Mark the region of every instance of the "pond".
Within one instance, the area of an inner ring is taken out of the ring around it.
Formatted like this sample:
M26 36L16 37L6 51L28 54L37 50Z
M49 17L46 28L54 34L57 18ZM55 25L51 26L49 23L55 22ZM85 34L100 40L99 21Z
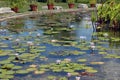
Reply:
M6 21L1 22L0 31L0 80L79 80L79 78L81 78L80 80L119 80L120 78L120 69L119 71L120 63L119 65L120 57L120 40L119 33L114 34L114 32L107 31L101 32L97 32L93 30L92 25L90 18L90 14L79 14L83 16L83 17L80 16L79 22L78 19L78 14L76 20L76 13L71 12L73 13L64 13L52 14L29 16L22 18L17 18L12 20Z

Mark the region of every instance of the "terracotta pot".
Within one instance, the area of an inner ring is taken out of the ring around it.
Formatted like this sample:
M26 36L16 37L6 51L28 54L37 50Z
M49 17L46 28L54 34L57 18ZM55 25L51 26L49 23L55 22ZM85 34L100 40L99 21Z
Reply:
M74 4L73 3L69 3L71 4L68 4L69 8L74 8Z
M11 8L11 10L17 13L18 13L18 7L15 7Z
M31 4L30 7L30 11L37 11L37 5L33 4Z
M48 8L48 10L50 10L54 9L54 5L52 4L47 4Z
M95 7L97 5L93 4L90 4L90 7Z

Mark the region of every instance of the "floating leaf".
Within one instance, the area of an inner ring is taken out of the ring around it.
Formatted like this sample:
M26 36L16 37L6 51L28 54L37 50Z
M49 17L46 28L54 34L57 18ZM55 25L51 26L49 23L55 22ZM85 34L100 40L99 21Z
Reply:
M93 69L87 69L86 72L93 73L99 72L97 70Z
M78 59L78 62L86 62L88 60L86 59Z
M90 62L90 64L104 64L104 62Z
M16 73L19 74L25 74L29 73L29 71L25 70L17 70Z

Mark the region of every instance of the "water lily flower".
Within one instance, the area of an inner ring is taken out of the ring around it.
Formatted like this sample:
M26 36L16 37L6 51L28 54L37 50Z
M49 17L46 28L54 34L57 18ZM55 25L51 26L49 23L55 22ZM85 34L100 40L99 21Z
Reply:
M108 37L109 36L108 33L104 33L103 35L104 37Z
M21 40L19 39L14 40L17 42L18 42Z
M71 73L67 73L67 77L71 77L72 76Z
M80 36L80 40L83 42L86 40L86 36Z
M60 64L61 62L61 60L56 60L56 64Z
M20 60L18 56L20 55L17 53L15 55L15 60Z
M94 46L90 46L92 50L95 50L96 46L92 45Z
M16 53L15 56L18 56L20 54Z
M95 45L94 42L90 42L90 46L94 46Z
M50 41L52 42L56 42L58 41L54 39L52 40Z
M31 41L29 41L27 42L28 46L33 46L35 44Z
M75 25L70 25L70 28L73 28L74 26Z
M39 33L37 33L37 37L40 37L42 35Z
M86 36L80 36L80 39L86 39Z
M80 80L80 77L78 76L75 77L76 80Z

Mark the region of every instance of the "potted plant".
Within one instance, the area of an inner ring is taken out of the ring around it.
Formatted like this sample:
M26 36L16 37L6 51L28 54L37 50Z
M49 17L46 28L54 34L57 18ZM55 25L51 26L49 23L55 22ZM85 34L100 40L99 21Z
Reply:
M37 11L38 10L37 1L38 0L29 0L30 4L30 11Z
M23 5L28 1L24 0L6 0L6 1L11 8L11 10L12 10L17 13L18 11L19 13L19 8L22 7L23 7Z
M95 7L96 5L96 0L90 0L89 4L90 2L90 7Z
M49 10L54 9L54 4L55 0L47 0L48 11Z
M74 8L74 6L75 0L67 0L67 1L69 8Z

